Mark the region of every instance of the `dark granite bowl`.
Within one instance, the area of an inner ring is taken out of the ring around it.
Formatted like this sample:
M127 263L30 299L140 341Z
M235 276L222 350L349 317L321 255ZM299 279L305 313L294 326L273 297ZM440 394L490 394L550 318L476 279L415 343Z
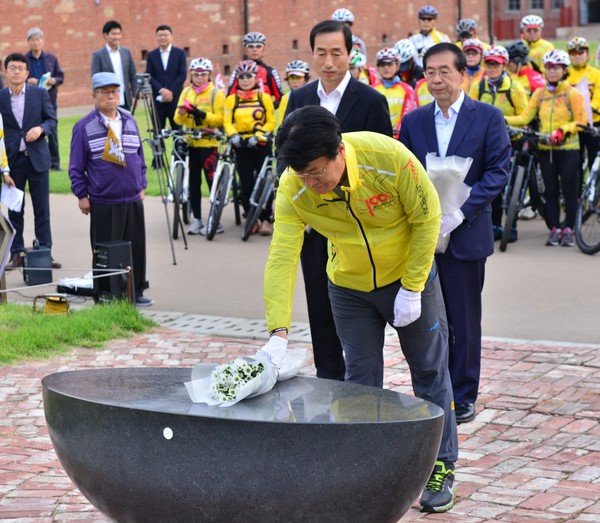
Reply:
M76 371L52 374L43 379L44 408L51 440L64 469L81 492L100 510L114 521L147 523L202 522L395 522L403 516L426 484L438 452L444 415L440 408L422 400L396 392L342 382L300 377L278 383L272 392L225 409L192 403L183 384L190 379L190 368L125 368Z

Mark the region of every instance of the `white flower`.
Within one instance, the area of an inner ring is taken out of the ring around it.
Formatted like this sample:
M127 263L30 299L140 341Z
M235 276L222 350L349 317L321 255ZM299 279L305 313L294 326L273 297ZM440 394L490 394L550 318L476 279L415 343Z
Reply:
M230 363L219 365L212 371L209 391L211 398L219 401L226 402L237 399L237 391L264 371L264 364L259 362L252 363L240 358L239 358Z

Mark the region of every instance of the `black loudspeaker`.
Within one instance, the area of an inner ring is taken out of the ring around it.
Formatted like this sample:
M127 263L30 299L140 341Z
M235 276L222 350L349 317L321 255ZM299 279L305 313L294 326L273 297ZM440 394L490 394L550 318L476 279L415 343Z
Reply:
M50 249L45 247L40 247L35 239L33 249L26 250L23 261L23 276L24 280L27 285L36 285L50 283L52 282L52 263ZM27 270L31 268L37 270Z
M131 242L127 241L106 241L108 242L97 243L94 253L94 260L93 264L94 274L94 298L96 302L106 302L116 299L129 299L130 303L135 303L135 295L133 271L131 246ZM131 283L128 297L128 274L122 274L107 276L107 270L120 270L125 269L131 266L131 272L130 279ZM100 278L97 276L106 276Z

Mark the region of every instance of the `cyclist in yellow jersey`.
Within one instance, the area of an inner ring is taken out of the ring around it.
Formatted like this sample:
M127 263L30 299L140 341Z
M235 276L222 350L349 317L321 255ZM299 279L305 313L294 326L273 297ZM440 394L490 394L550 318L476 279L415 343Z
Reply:
M406 113L412 110L417 106L415 93L410 85L402 81L398 75L399 69L399 59L395 48L384 48L378 52L376 56L377 62L377 67L380 77L380 81L374 88L386 97L388 103L391 119L392 126L394 130L394 137L398 139L402 118Z
M482 66L483 46L482 42L475 38L474 38L464 40L462 49L466 57L467 67L465 77L461 85L461 87L466 94L469 94L471 87L482 79L484 74L484 70Z
M501 46L495 45L483 52L483 60L485 75L481 80L473 85L469 94L471 98L490 104L501 110L504 116L511 116L520 114L526 108L528 101L527 95L521 84L511 78L506 69L509 57L507 50ZM503 233L502 218L503 214L502 203L503 198L500 192L492 202L492 221L494 232L494 237L496 241L501 239ZM516 220L509 235L509 242L515 242L518 237Z
M523 17L520 23L520 27L524 43L528 46L530 59L539 67L541 73L544 73L543 55L554 48L552 43L541 38L544 25L544 21L540 16L534 15L528 15Z
M189 65L191 84L183 90L178 101L174 119L175 123L187 129L210 128L220 128L223 124L223 119L225 95L221 90L217 89L211 80L213 65L209 59L202 57L192 59ZM190 204L194 218L187 234L206 234L206 229L202 221L201 212L201 189L203 172L207 185L210 189L214 172L216 165L217 139L209 137L202 137L198 139L190 139L189 158L189 184ZM223 227L219 226L217 233L223 232Z
M273 102L270 96L259 91L257 83L258 66L253 60L243 60L236 65L234 73L239 87L237 92L228 96L225 103L224 120L225 131L230 138L231 143L236 149L237 166L241 184L241 197L244 210L247 214L249 210L249 201L253 188L256 176L270 152L270 145L265 139L265 134L274 131L276 121ZM269 235L273 232L270 220L272 209L271 200L259 216L259 222L254 232L258 232L262 235Z
M416 47L418 55L416 60L418 65L422 67L423 63L422 59L424 54L429 47L435 44L443 42L452 42L449 36L435 29L435 23L439 15L437 9L433 6L429 5L425 5L418 11L419 28L419 32L409 37L411 41Z
M285 78L290 88L290 91L283 95L276 113L277 115L277 124L276 129L280 124L286 110L289 99L290 92L306 84L310 78L309 71L309 64L301 60L293 60L286 65L286 76Z
M582 93L584 99L588 124L600 128L600 71L589 64L589 45L586 39L581 37L575 37L568 42L567 48L571 63L569 69L568 82ZM580 133L580 175L579 186L581 191L584 177L583 166L586 152L590 168L600 147L600 138L592 136L586 133Z
M531 62L529 55L529 47L522 41L516 41L508 46L507 49L509 56L509 62L507 68L510 73L512 78L517 81L522 85L529 97L536 89L545 87L545 80L541 73L540 73L530 66Z
M490 49L490 45L480 40L477 34L478 25L475 19L469 18L465 18L460 20L457 24L456 29L459 40L454 43L464 51L464 44L465 40L476 39L480 41L482 46L482 50Z
M550 135L550 145L539 143L539 157L545 188L545 203L547 218L551 229L546 245L553 246L559 245L568 246L574 245L573 229L577 207L579 171L579 125L585 125L587 120L583 97L576 88L572 87L565 78L570 61L567 52L560 50L552 50L544 55L546 85L544 89L539 89L534 92L524 112L516 116L504 117L509 125L522 126L526 125L539 115L541 132ZM566 218L564 228L560 229L559 197L561 190L565 201Z

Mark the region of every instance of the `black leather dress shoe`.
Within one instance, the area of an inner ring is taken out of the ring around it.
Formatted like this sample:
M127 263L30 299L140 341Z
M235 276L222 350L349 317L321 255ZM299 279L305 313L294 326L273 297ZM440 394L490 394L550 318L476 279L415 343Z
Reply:
M58 269L62 268L62 264L61 263L56 261L53 259L51 259L51 267L54 269Z
M476 411L474 403L455 403L455 411L456 423L459 424L469 422L473 420L476 416Z

